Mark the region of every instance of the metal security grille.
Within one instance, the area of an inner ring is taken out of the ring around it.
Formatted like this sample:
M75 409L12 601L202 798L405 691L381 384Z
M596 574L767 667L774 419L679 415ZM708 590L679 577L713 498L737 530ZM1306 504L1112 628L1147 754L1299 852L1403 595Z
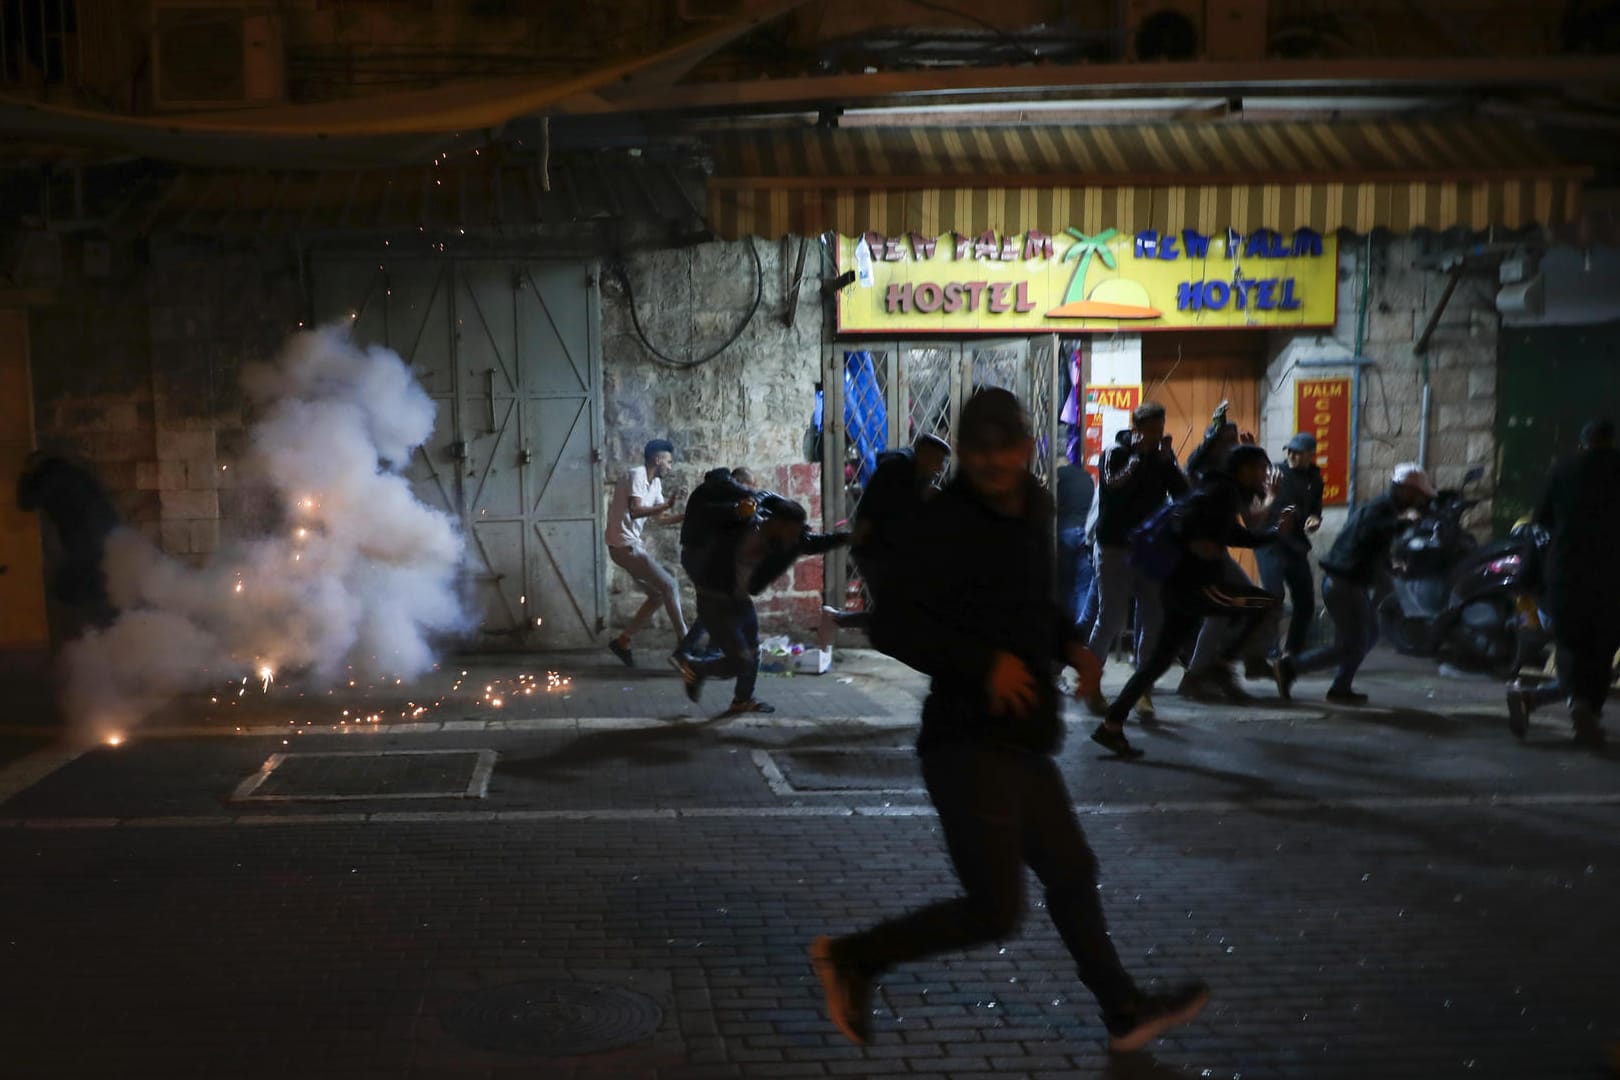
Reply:
M1014 392L1030 412L1035 431L1036 451L1031 472L1050 489L1062 448L1059 438L1059 343L1055 335L1032 338L938 342L877 341L866 345L836 345L823 356L823 386L827 393L823 444L823 497L827 527L845 527L852 516L879 452L912 444L920 434L935 434L953 443L962 406L975 390L994 385ZM852 607L865 602L864 592L846 554L839 550L826 558L825 594L828 604Z

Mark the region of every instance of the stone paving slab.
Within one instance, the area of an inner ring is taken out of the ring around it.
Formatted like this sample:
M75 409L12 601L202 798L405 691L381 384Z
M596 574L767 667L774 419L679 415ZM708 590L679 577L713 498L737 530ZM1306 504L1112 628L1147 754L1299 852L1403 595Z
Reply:
M1208 977L1216 998L1201 1022L1143 1054L1111 1060L1101 1049L1101 1029L1034 897L1026 931L1004 945L918 964L886 977L875 1005L876 1042L864 1050L844 1044L825 1021L802 949L813 932L848 929L953 886L930 818L617 822L204 830L1 830L0 1032L8 1077L713 1077L796 1076L1364 1078L1598 1077L1603 1043L1620 1037L1612 964L1620 930L1620 816L1612 807L1433 813L1415 818L1352 812L1091 820L1116 941L1140 978ZM459 1046L439 1020L469 989L542 976L645 986L664 1008L656 1037L608 1055L544 1060Z

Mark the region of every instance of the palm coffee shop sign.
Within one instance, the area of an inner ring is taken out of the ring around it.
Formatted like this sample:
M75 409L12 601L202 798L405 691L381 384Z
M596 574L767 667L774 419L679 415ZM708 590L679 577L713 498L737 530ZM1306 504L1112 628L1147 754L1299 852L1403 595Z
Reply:
M1111 228L1089 236L1072 227L1055 236L1042 233L927 236L866 234L839 238L840 269L855 269L856 283L838 293L839 332L989 333L1327 327L1335 323L1337 300L1337 239L1305 229L1289 234L1266 230L1206 235L1190 230L1125 234Z

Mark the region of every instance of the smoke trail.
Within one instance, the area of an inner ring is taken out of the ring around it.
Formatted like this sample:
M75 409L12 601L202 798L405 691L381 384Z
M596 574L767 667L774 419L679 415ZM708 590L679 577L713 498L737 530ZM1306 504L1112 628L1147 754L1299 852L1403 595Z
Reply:
M273 534L233 545L199 568L166 556L136 531L120 530L109 539L106 556L109 593L120 614L111 627L91 631L66 649L64 706L70 720L84 733L107 739L183 693L283 671L306 671L317 683L333 683L341 673L414 679L434 664L433 639L470 628L455 582L465 546L451 518L416 501L401 470L432 432L435 405L392 350L351 344L345 327L332 327L293 336L277 363L248 370L243 382L261 417L250 430L250 450L241 479L267 487L282 510Z

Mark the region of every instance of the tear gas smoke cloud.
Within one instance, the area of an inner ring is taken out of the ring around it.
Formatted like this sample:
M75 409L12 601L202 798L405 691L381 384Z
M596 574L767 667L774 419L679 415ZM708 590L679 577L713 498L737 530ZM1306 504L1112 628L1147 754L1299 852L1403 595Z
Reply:
M416 500L401 470L433 429L435 405L392 350L353 345L344 327L331 327L294 336L276 363L248 370L243 382L260 416L250 431L250 450L241 481L266 487L282 509L282 519L270 535L232 545L201 568L170 558L133 530L120 530L108 540L106 559L109 593L121 615L111 627L90 632L67 648L64 704L70 719L87 733L105 739L187 691L217 686L226 679L265 681L265 673L304 671L319 684L357 675L414 678L433 666L433 639L470 627L456 584L465 546L455 521Z

